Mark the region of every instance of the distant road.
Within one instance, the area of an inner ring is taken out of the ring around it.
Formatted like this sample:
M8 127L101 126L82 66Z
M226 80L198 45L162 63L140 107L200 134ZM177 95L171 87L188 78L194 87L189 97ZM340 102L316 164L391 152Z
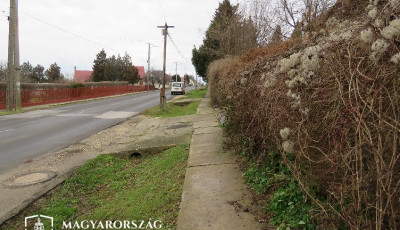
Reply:
M46 153L60 150L87 137L116 124L159 103L159 91L137 94L105 99L62 106L58 107L18 114L5 116L0 116L0 174L12 169L21 164L36 157ZM169 91L166 98L172 98ZM193 89L193 87L186 89L189 90Z

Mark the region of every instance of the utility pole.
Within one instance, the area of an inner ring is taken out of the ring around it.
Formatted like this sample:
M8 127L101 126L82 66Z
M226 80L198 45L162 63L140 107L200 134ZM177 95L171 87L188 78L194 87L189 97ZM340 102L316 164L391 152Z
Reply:
M148 62L147 60L148 64L148 70L146 76L147 74L147 91L149 91L149 82L150 66L150 61L151 49L151 45L152 44L148 43Z
M198 75L196 71L196 90L198 86L197 77Z
M166 102L165 89L166 65L166 48L167 42L168 28L174 28L174 26L168 26L166 21L164 26L158 26L158 28L163 28L162 33L163 36L164 34L164 52L163 71L163 87L160 91L160 105L165 111L166 107Z
M18 0L15 0L15 28L15 32L14 30L15 35L15 39L14 58L15 78L15 83L14 87L15 91L15 108L17 111L21 110L21 73L20 69L19 42L19 27L18 6Z
M175 62L176 66L176 73L175 78L176 76L175 81L178 82L177 76L178 78L177 70L177 66L178 62Z
M8 71L7 90L7 94L6 107L7 111L20 110L21 106L20 83L20 78L19 55L19 50L18 27L18 0L10 0L10 5L9 28L9 36L8 59Z

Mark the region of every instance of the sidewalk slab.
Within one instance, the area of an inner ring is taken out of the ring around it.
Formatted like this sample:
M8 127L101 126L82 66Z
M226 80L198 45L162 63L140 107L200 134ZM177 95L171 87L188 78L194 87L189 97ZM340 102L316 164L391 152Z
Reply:
M223 145L223 131L218 122L215 116L214 111L210 105L210 98L205 98L201 101L196 114L205 118L195 122L193 126L194 130L191 141L188 163L177 225L177 230L194 230L213 229L217 230L232 229L238 230L257 229L262 229L262 226L249 211L251 208L251 194L244 182L242 174L236 161L236 156L231 153L224 150Z
M185 229L189 230L202 229L217 229L221 230L225 229L234 230L257 229L254 217L248 212L236 210L236 206L245 206L245 200L250 200L250 195L242 182L242 175L236 164L222 164L220 165L214 165L199 167L192 167L187 169L182 198L181 211L179 215L177 229Z

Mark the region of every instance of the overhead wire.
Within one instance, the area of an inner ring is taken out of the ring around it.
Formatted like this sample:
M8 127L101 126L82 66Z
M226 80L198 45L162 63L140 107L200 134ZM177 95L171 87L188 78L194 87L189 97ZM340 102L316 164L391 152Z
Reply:
M37 22L39 22L46 25L61 31L67 33L80 39L82 39L97 45L114 50L114 51L118 51L118 50L109 46L92 40L84 36L72 31L68 30L56 25L54 25L43 20L35 17L24 12L19 11L22 13L22 14L32 19ZM96 37L99 37L110 40L110 39L133 43L134 42L139 42L144 43L144 41L139 39L133 39L120 37L114 38L116 37L104 36L100 36L102 35ZM8 16L4 10L1 10L2 16L8 18Z
M117 52L119 52L120 51L116 49L109 46L92 40L76 33L68 30L56 25L54 25L43 20L35 17L24 12L20 12L24 15L36 21L46 25L63 32L69 34L73 36L91 43L105 48L111 49Z
M170 40L178 54L182 57L184 61L190 64L191 64L188 60L182 53L174 41L171 35L168 33L169 40Z
M165 14L162 6L160 0L157 0L159 6L161 10L161 12L165 22L167 22Z
M170 33L168 33L168 37L171 42L173 45L175 49L182 59L188 64L192 65L192 64L183 54L179 48L174 41ZM165 21L166 24L167 21L166 16L164 10L160 1L161 0L157 0L159 8L160 8L162 15Z

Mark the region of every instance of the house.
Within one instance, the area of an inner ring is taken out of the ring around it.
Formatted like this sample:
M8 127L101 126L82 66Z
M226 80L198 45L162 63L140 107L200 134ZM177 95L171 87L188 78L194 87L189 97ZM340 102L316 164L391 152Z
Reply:
M93 71L81 70L77 70L75 66L74 68L74 77L73 81L77 83L84 83L90 81Z
M146 76L146 74L144 66L135 66L138 70L138 74L140 79L144 79Z
M135 66L138 70L139 80L138 84L141 85L145 85L146 79L146 74L144 66Z

